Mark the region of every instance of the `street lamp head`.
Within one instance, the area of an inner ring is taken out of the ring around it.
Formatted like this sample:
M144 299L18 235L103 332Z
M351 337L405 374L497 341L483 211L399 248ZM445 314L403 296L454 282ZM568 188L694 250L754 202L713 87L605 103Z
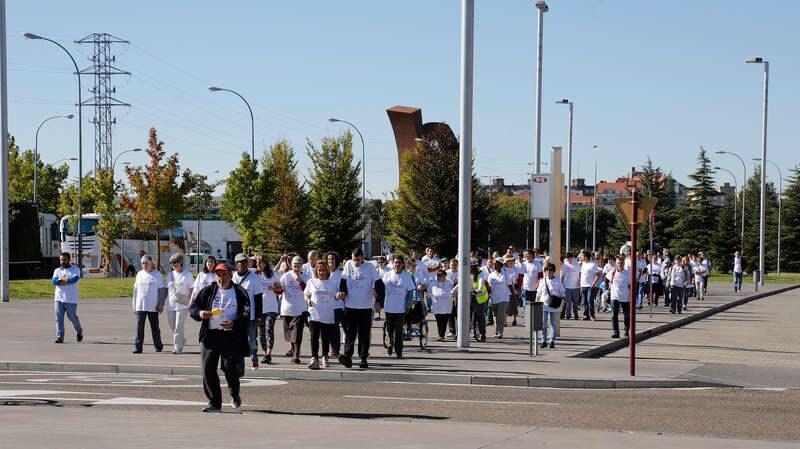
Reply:
M135 152L145 151L141 148L133 148L135 149L131 149L130 151Z
M760 162L761 160L761 158L753 158L753 161Z
M213 86L209 86L208 89L209 91L214 92L223 90L224 89L219 87Z
M722 170L722 168L718 166L714 166L713 169L716 170Z
M535 5L537 9L538 9L543 12L548 12L549 10L549 8L546 2L544 1L537 1Z
M719 150L714 153L719 154L725 154L728 152L723 150Z
M597 144L593 145L593 149L595 149L595 150L599 147L596 145Z
M75 118L74 117L74 115L73 114L69 114L62 117L69 119Z
M570 104L570 101L568 99L564 98L555 101L556 104Z
M755 57L751 58L746 59L746 63L762 63L764 62L762 58L760 57Z
M42 37L33 33L25 32L24 31L23 36L27 39L33 39L31 40L39 39L43 39Z
M330 117L332 118L328 118L328 121L331 122L340 122L340 120L336 118Z

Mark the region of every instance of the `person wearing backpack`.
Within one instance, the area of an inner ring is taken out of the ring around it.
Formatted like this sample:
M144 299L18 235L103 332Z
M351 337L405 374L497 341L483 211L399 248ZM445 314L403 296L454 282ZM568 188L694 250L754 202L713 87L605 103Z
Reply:
M536 300L543 303L543 330L541 347L544 348L548 346L548 335L550 336L549 347L555 349L555 326L562 308L566 291L560 279L556 275L556 268L554 264L548 263L545 267L545 276L539 283Z

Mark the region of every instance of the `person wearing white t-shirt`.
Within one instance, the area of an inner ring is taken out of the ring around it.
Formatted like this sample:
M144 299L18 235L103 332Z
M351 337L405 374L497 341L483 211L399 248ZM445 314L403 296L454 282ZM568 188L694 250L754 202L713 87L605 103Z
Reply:
M271 268L267 254L261 254L256 257L256 267L254 272L260 284L260 291L262 295L262 307L260 314L257 332L260 345L264 355L260 363L268 364L272 363L272 354L275 340L274 333L274 328L279 312L279 307L278 294L282 292L279 275Z
M709 259L703 251L699 251L699 257L701 258L701 262L704 266L705 270L705 274L703 276L703 294L707 293L708 282L708 278L711 273L711 265Z
M663 268L657 256L652 256L651 262L647 267L647 272L651 284L652 292L652 297L648 302L652 301L653 305L657 307L659 297L663 292L663 286L664 288L663 280L661 276L662 268Z
M413 301L415 286L410 274L405 269L404 259L400 256L394 256L392 263L392 271L384 274L382 280L385 287L385 299L386 329L388 340L387 354L391 356L393 351L397 358L402 358L404 318Z
M302 270L305 275L310 279L316 277L316 264L319 258L319 253L315 250L310 250L307 254L307 262L303 266Z
M438 341L444 341L448 321L453 311L453 298L455 286L451 281L447 279L447 275L444 270L440 270L437 274L437 280L428 284L428 291L432 299L432 305L431 309L436 319L438 334Z
M561 310L561 319L570 319L573 315L575 320L578 320L578 314L580 298L580 265L576 262L572 252L567 252L566 257L561 269L561 281L565 289L565 295L564 306Z
M645 275L647 268L647 262L642 251L637 251L636 256L636 266L635 273L638 286L636 300L636 309L642 309L644 297L646 294L646 284L647 278ZM632 269L631 272L635 272Z
M60 344L64 342L64 314L70 320L76 332L78 342L83 341L83 330L77 312L77 307L79 302L78 283L80 280L80 269L70 263L70 254L67 252L62 252L59 257L60 266L54 270L52 278L52 283L55 287L55 294L54 298L57 333L54 343Z
M502 339L505 325L506 312L512 291L511 279L503 272L503 263L502 259L497 259L494 264L495 271L489 275L488 282L490 289L490 297L495 318L496 338Z
M742 257L740 251L736 251L733 259L731 265L732 270L734 279L734 292L740 292L741 290L744 268L746 267L746 263Z
M213 255L208 255L205 260L202 268L195 279L192 292L192 300L196 297L200 290L209 285L216 282L216 278L213 271L217 264L216 259Z
M338 357L340 354L342 327L343 329L344 301L335 301L333 305L334 311L334 323L330 333L330 345L331 351L327 354L331 357ZM342 271L340 268L341 256L335 251L326 252L325 258L330 274L330 278L337 287L337 292L343 291L341 287Z
M304 292L308 278L302 271L302 259L298 256L294 256L291 261L292 270L283 274L280 279L280 284L283 289L283 299L280 312L284 323L284 338L290 344L291 362L297 364L301 363L299 357L303 334L304 329L308 315L308 305L304 298Z
M371 264L365 263L363 252L359 247L352 251L352 260L344 266L342 278L346 287L345 312L345 341L344 350L339 357L340 363L347 368L352 367L352 357L355 352L355 344L358 340L358 353L360 360L359 367L363 369L368 368L368 361L375 297L376 281L380 281L374 268Z
M194 280L191 272L188 268L184 267L184 258L182 254L173 254L170 258L170 263L173 269L167 275L168 296L167 309L168 324L173 334L173 354L182 353L186 340L184 333L185 324L192 293Z
M580 277L581 299L583 306L583 320L587 321L590 320L595 321L594 298L596 288L601 276L602 271L598 266L597 261L592 259L591 253L587 250L583 250L580 255L581 259Z
M427 284L429 282L435 281L439 269L442 269L442 260L436 256L434 248L428 247L426 250L426 255L422 257L421 261L425 271L425 279L423 280L417 279L418 282Z
M333 329L334 321L334 303L344 299L344 293L338 291L339 287L336 279L330 279L330 275L327 261L318 260L316 266L316 277L309 279L304 292L304 297L309 307L309 318L308 325L310 333L312 359L308 365L309 369L320 369L320 359L319 352L321 339L322 345L322 361L321 366L326 369L329 365L328 356L330 333Z
M159 321L159 315L163 310L163 306L166 299L166 286L162 277L150 255L144 255L141 259L142 270L138 272L134 282L132 308L137 317L136 337L134 344L134 354L142 353L144 337L144 328L145 320L149 320L155 352L161 352L163 348L160 332Z
M232 282L243 287L247 291L250 303L250 325L248 329L248 340L250 347L251 368L254 370L259 367L258 350L257 329L260 324L260 320L263 298L261 282L249 267L249 257L242 253L235 255L235 261L236 271L233 273Z
M680 256L676 256L675 259L674 264L670 270L669 287L670 285L670 312L674 314L681 314L683 307L683 299L685 291L685 287L689 274L688 270L683 264Z
M704 258L701 252L698 258L693 269L694 281L695 286L696 290L697 299L701 301L705 300L704 299L705 293L704 283L707 270Z
M523 276L522 291L523 305L523 319L526 315L526 303L535 300L538 284L543 275L543 269L540 261L535 258L534 250L525 250L524 255L524 260L521 265L520 272Z
M458 303L457 298L454 297L452 302L453 304L453 309L448 322L448 329L447 338L452 338L456 336L457 310ZM449 260L449 267L446 271L447 279L457 286L459 276L458 267L458 260L454 258Z
M556 338L555 325L563 303L557 307L552 307L551 296L557 296L563 298L566 294L564 286L556 275L556 269L555 265L551 263L547 263L545 267L545 275L539 283L536 300L543 303L543 334L541 346L543 348L548 346L547 340L549 334L549 348L556 348L554 343Z
M620 338L619 327L619 309L622 308L624 319L624 336L629 337L630 315L630 282L631 280L630 271L624 268L624 258L617 258L615 269L606 275L609 282L610 294L612 305L612 317L611 317L613 333L612 338Z

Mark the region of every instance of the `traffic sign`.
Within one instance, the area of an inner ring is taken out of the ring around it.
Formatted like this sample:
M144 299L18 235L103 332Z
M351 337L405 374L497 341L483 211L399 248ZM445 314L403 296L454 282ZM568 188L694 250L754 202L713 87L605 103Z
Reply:
M630 232L632 222L639 223L644 223L654 208L658 200L654 197L640 197L637 199L635 220L630 219L632 215L631 208L632 210L631 203L632 201L630 197L613 198L614 207L623 219L623 221Z

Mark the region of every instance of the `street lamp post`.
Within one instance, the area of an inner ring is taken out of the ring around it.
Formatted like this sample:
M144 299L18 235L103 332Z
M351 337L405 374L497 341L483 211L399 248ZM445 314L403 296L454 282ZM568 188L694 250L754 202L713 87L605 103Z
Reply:
M737 207L736 192L738 183L734 174L732 171L716 166L715 165L714 170L716 170L725 171L731 175L734 181L734 225L736 224L737 220Z
M536 92L535 141L535 172L537 175L541 173L541 101L542 79L542 52L543 30L543 17L544 13L549 11L549 7L545 1L537 1L535 5L538 11L537 65L536 68ZM534 247L539 247L540 237L540 219L534 218ZM534 201L531 196L530 201Z
M214 92L223 91L232 93L239 97L246 105L250 114L251 120L251 157L254 163L255 162L254 149L254 118L251 106L249 104L245 98L237 92L229 89L212 86L208 86L208 91Z
M745 197L747 178L746 171L746 165L743 159L738 154L728 151L720 150L715 152L718 154L728 154L733 156L740 160L743 168L742 198L742 213L741 236L741 241L740 245L744 245L745 214Z
M37 129L35 136L34 164L33 173L33 203L38 204L37 199L37 191L38 181L37 177L38 167L38 138L39 132L43 125L47 122L53 119L60 118L64 118L71 119L75 116L72 113L67 115L60 115L48 117L48 118L41 122Z
M82 180L83 176L82 171L82 105L81 82L80 71L74 58L68 50L62 45L54 40L31 33L27 32L22 34L26 39L37 40L45 40L61 48L67 55L73 63L77 80L78 94L78 101L77 105L78 111L78 203L78 231L77 266L80 272L80 276L83 277L83 262L82 258L83 254L82 215Z
M362 145L362 162L361 166L362 178L362 218L365 227L367 222L363 219L366 208L365 173L365 148L363 136L355 125L345 120L331 117L327 121L334 123L339 122L347 124L357 132L360 138ZM368 243L365 238L366 234L363 227L361 232L362 250L366 256L370 256L367 251Z
M570 251L571 237L571 187L572 175L571 171L572 167L572 151L573 117L573 103L567 99L561 99L556 101L557 104L565 104L569 105L569 126L568 149L567 188L566 228L566 251Z
M593 200L593 220L592 243L592 252L596 252L596 214L597 192L597 178L598 146L593 144L594 156L594 177Z
M52 164L54 166L61 162L66 161L76 161L79 159L77 158L72 157L70 158L63 158L56 161Z
M782 173L778 165L770 160L767 160L768 163L772 165L777 169L779 176L778 208L778 215L777 238L777 275L780 276L781 272L780 268L781 256L781 222L782 200L783 189L782 188L782 182L783 180ZM761 158L754 158L754 161L761 161ZM762 163L762 171L765 169Z
M111 167L112 167L112 174L115 172L115 168L117 161L121 155L131 152L140 152L144 150L141 148L133 148L135 149L131 149L120 152L117 156L113 159Z
M764 285L765 234L766 200L766 173L762 166L760 184L761 191L760 194L760 219L759 242L759 280L761 285ZM761 159L767 161L767 128L768 94L769 62L759 57L746 59L746 63L764 64L763 100L762 123L762 140Z

